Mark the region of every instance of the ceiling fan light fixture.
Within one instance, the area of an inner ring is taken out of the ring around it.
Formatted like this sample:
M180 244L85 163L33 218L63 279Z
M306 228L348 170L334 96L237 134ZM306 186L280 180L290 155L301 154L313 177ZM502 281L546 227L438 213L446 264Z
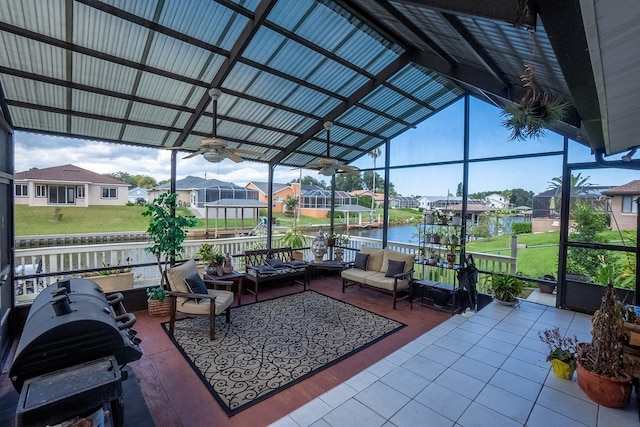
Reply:
M324 167L319 170L319 174L326 176L330 176L334 175L336 171L333 168L329 167Z
M203 152L203 157L208 161L212 163L218 163L222 161L225 157L223 154L216 151L208 151L204 153Z
M208 90L208 93L210 97L211 97L213 101L217 101L219 98L221 94L221 90L217 88L212 88Z

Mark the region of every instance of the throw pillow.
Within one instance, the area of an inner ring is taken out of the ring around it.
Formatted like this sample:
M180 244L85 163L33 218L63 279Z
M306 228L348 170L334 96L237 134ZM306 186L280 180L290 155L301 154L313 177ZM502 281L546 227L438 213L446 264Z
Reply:
M389 277L391 278L398 274L404 273L405 261L401 261L389 260L388 263L388 268L385 277Z
M298 267L303 266L308 264L304 261L296 260L292 260L285 264L294 267Z
M285 263L279 259L275 258L268 258L267 260L266 258L266 263L270 266L274 268L280 268L285 267Z
M356 253L354 264L354 268L355 268L367 271L367 264L369 256L369 254L363 253L357 252L359 253Z
M272 273L277 273L277 270L274 268L268 265L261 265L259 266L258 266L253 267L259 271L259 272L263 274Z
M187 286L189 292L195 294L208 294L206 286L200 277L198 273L195 273L189 277L185 278L185 282ZM205 300L199 298L195 299L193 300L198 304Z

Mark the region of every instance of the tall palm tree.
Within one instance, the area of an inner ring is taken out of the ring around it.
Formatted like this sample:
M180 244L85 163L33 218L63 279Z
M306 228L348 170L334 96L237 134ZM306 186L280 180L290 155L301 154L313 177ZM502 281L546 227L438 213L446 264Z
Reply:
M576 175L571 174L570 181L570 191L569 193L572 198L570 200L570 208L572 211L575 206L575 201L572 197L588 194L589 188L597 184L589 183L590 176L583 177L581 172ZM558 177L555 177L549 182L548 189L553 189L560 190L562 187L562 176ZM560 203L562 197L558 196L552 196L552 200L550 202L550 210L555 210Z
M373 169L374 167L373 176L373 181L372 192L373 190L371 205L372 203L371 210L372 210L371 217L371 221L373 217L373 212L375 205L376 182L376 162L377 158L381 155L381 150L379 147L374 149L369 152L369 154L373 160Z
M570 188L575 190L577 195L578 194L585 192L585 188L595 185L589 182L591 176L583 177L581 172L576 175L571 174L570 183ZM562 176L553 178L549 183L548 189L557 189L562 187Z

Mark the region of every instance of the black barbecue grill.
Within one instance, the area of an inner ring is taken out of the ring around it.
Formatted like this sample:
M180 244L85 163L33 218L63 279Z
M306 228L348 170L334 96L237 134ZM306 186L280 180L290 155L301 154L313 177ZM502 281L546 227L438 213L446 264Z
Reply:
M69 382L74 376L74 370L83 371L77 387L86 388L91 382L91 376L86 377L87 366L103 366L97 361L110 359L122 369L128 362L138 360L142 354L139 348L140 341L131 327L136 321L135 316L124 309L122 293L105 295L100 287L92 281L84 279L70 279L45 288L35 299L30 309L9 374L14 386L21 394L16 417L16 425L30 425L25 420L35 418L29 416L29 391L38 389L37 384L41 378L43 382L59 377L66 382L66 391L59 390L63 395L52 394L50 403L39 400L37 414L50 412L42 409L42 405L50 404L55 413L49 419L33 421L54 424L71 418L91 408L76 408L77 397L71 398L78 391ZM104 406L106 400L112 402L120 401L121 383L109 388L114 396L105 396L104 390L96 386L94 391L96 406ZM82 392L85 407L92 398L90 389ZM122 408L113 408L112 412L122 413ZM120 425L122 420L114 420L116 425ZM119 372L114 381L120 382ZM61 401L63 406L67 411L60 409ZM101 377L100 373L96 371L96 377ZM37 412L34 406L32 414ZM26 382L29 386L23 389Z

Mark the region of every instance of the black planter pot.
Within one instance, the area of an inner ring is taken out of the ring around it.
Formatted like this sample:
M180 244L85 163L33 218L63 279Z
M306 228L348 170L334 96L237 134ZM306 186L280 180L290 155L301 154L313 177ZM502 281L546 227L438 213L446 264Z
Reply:
M444 307L448 305L451 295L449 291L435 288L431 288L429 291L429 296L433 301L436 306Z
M553 294L554 291L556 286L555 284L541 283L538 284L541 294L542 293L549 294Z

